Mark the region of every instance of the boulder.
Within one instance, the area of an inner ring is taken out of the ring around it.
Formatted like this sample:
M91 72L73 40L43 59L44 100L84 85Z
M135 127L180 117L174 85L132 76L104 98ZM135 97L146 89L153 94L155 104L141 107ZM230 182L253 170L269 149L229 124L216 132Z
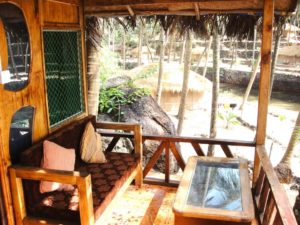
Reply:
M175 127L173 123L169 117L151 96L144 96L139 98L133 103L121 107L122 116L120 122L136 123L140 123L142 126L143 135L176 135ZM146 141L143 145L143 165L145 166L159 146L160 142L156 141ZM165 171L165 159L164 157L165 153L163 152L154 167L154 169L164 173ZM122 84L121 80L128 83L128 78L117 78L119 77L110 79L107 83L110 84L104 88L111 88ZM128 142L128 140L119 141L119 142L116 148L119 151L124 152L133 149ZM170 155L170 173L176 173L179 168L177 162L172 153ZM99 115L98 119L105 121L116 121L116 116L110 115L104 114L106 115ZM124 88L123 91L128 95L137 89L131 88ZM103 144L107 146L109 142L108 138L104 138ZM179 144L176 148L180 149Z
M173 123L169 117L160 107L154 99L150 96L143 96L133 103L122 107L123 117L123 122L134 123L141 123L143 131L143 135L176 135L175 127ZM146 141L143 146L143 164L146 165L149 160L158 147L161 142L153 141ZM165 169L165 162L164 151L155 165L154 169L164 173ZM170 154L170 173L175 173L179 170L177 162L172 154ZM176 147L179 149L179 146Z

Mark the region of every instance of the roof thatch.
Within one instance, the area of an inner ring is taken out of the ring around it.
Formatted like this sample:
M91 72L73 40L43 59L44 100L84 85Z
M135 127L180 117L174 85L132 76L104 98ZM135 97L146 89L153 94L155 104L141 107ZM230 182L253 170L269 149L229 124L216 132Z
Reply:
M263 11L263 0L221 0L217 1L211 0L212 1L189 0L118 0L85 0L85 11L87 15L108 16L116 16L141 15L145 16L154 15L181 15L196 16L205 14L222 13L259 13ZM275 0L275 11L280 12L290 12L294 10L296 6L297 0Z
M299 58L300 56L300 46L295 46L296 45L292 46L285 46L279 49L278 54L280 56L296 57Z
M155 54L156 50L155 52L155 49L149 47L149 48L146 46L142 46L142 48L141 53L144 54L149 54L150 51L151 54ZM128 55L134 55L134 56L138 55L139 51L139 48L137 47L135 48L134 48L128 51Z
M153 93L157 91L156 90L158 79L158 70L154 70L158 68L158 64L154 63L137 67L127 72L126 76L127 75L136 81L134 83L139 87L149 88ZM164 63L164 69L162 81L162 92L169 92L180 93L182 89L183 77L183 65L179 65L178 63ZM211 89L211 82L207 79L200 75L192 71L190 71L189 85L188 90L198 94ZM146 74L150 71L154 72L144 78L135 79L139 76L140 78L141 74Z

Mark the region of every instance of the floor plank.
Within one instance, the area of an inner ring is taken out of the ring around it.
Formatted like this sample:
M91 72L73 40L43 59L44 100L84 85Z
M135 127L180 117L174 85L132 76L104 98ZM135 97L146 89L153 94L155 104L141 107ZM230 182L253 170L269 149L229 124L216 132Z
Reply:
M172 205L175 198L176 188L163 187L159 186L145 184L141 189L133 186L130 186L123 196L112 208L114 209L107 214L103 223L105 225L153 225L169 225L174 224L174 216L172 210Z

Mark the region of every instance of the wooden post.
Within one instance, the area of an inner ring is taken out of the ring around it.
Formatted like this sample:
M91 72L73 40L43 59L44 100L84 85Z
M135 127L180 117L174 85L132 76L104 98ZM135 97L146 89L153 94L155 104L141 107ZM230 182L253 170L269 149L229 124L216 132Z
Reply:
M261 53L261 68L259 88L258 109L257 127L256 134L256 145L264 145L265 143L268 110L270 82L271 72L271 61L272 39L272 31L274 15L274 0L264 0L263 30L262 42ZM253 185L255 185L258 176L259 168L259 160L257 160L257 153L255 153L254 167L253 178Z

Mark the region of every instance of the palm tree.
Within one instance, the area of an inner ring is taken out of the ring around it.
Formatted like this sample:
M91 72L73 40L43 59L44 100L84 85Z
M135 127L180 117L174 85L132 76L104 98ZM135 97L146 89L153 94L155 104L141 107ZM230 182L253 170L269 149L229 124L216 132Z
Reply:
M210 131L210 138L215 138L217 134L217 126L216 128L217 122L217 109L218 101L220 72L220 38L218 32L218 26L215 26L213 30L213 72L214 70L213 77L213 81L212 102L211 112ZM209 157L214 155L214 145L209 145L208 152Z
M100 66L100 55L99 53L100 49L100 45L102 38L102 32L100 24L100 18L94 17L95 16L86 18L86 40L87 62L87 72L86 77L87 75L88 95L88 113L91 115L97 115L98 113L99 98L100 84L99 70Z
M164 62L165 50L166 42L167 36L166 38L165 32L163 28L161 28L160 37L160 52L159 67L158 84L157 83L156 100L159 105L160 103L162 88L162 78L163 74Z
M284 183L290 183L292 180L292 174L291 165L293 156L295 152L300 141L300 112L298 112L298 115L295 126L292 133L289 143L289 144L285 153L279 164L276 166L275 171L276 171L280 181Z
M192 41L192 34L190 31L187 33L187 37L185 51L184 68L184 72L183 76L184 76L183 80L183 84L181 94L181 98L178 115L178 120L177 133L180 135L182 133L183 123L184 119L185 111L186 100L188 92L189 77L191 61Z

